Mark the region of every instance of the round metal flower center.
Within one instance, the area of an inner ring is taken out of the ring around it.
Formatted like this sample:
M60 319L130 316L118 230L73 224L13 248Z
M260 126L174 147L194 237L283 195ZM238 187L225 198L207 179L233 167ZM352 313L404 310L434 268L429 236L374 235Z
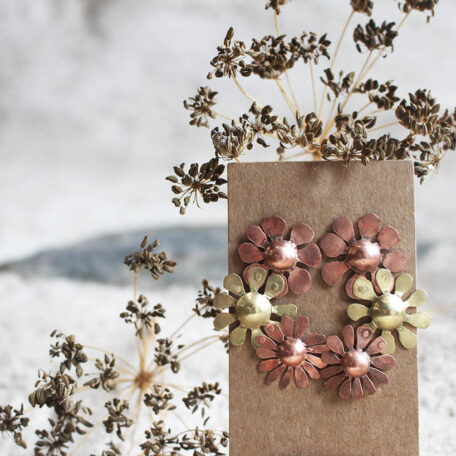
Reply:
M351 349L343 355L342 363L346 373L348 375L351 377L361 377L367 373L369 369L370 365L370 359L368 354L363 351L359 349Z
M297 250L296 246L293 242L289 241L281 240L273 240L265 250L265 263L270 267L276 270L286 270L291 269L295 267L297 262Z
M379 297L374 301L371 312L373 322L381 329L396 329L402 325L406 316L406 305L398 295L388 293Z
M270 320L272 309L271 303L267 297L257 292L249 292L240 297L235 306L235 311L242 326L249 328L258 328L266 323Z
M279 353L279 357L283 364L293 367L300 365L305 359L307 354L306 345L299 339L291 338L287 338L281 343Z
M346 263L354 269L360 272L372 271L376 269L381 261L381 253L379 244L375 242L374 243L367 239L361 239L353 242L346 250Z

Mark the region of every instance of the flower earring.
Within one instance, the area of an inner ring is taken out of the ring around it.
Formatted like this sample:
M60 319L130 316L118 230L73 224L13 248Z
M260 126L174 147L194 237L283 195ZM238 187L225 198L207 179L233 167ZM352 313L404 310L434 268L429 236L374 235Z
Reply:
M301 294L306 292L310 289L311 279L309 272L305 267L313 268L319 265L321 261L321 255L320 250L316 244L312 242L314 235L313 230L307 225L303 223L297 223L292 226L289 240L285 239L286 221L280 217L268 217L261 220L260 225L253 225L248 228L246 234L249 241L241 244L238 249L239 256L242 262L249 264L244 271L244 280L247 280L247 275L250 268L261 266L267 271L271 271L276 274L280 274L285 279L285 287L281 295L287 294L288 288L295 294Z
M268 277L265 269L261 267L253 267L248 270L247 281L250 289L249 293L245 290L243 282L239 275L232 273L226 276L224 280L224 287L236 297L234 297L226 293L219 294L215 299L215 305L217 309L231 308L235 311L231 313L222 312L214 318L214 326L218 331L239 320L239 325L230 332L230 340L233 345L238 346L244 343L247 331L251 330L251 341L253 348L257 347L256 338L262 334L260 328L271 321L271 315L274 313L280 316L284 315L295 316L298 308L293 304L282 304L275 306L271 303L271 299L281 294L285 286L285 280L281 275L273 274ZM265 283L264 293L259 292Z

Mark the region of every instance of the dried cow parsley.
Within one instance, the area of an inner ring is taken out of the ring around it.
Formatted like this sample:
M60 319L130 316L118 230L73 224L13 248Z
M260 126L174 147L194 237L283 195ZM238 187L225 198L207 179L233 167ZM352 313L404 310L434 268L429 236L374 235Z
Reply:
M216 105L216 98L217 92L210 90L209 87L199 87L197 94L193 97L191 97L184 101L184 108L191 111L189 125L208 128L209 124L208 120L217 117L211 108Z

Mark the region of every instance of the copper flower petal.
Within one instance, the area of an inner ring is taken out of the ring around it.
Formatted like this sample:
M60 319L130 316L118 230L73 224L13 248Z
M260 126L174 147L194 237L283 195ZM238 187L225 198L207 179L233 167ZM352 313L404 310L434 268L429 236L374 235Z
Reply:
M260 247L265 247L267 243L267 237L263 230L260 227L256 225L251 225L247 230L246 232L247 238L257 246Z
M360 399L363 395L363 389L362 387L360 378L356 378L353 380L352 389L352 397L356 399Z
M378 384L384 384L388 383L388 378L386 374L375 368L371 367L370 369L369 367L368 375Z
M259 267L263 268L266 272L267 273L269 272L269 268L266 265L257 263L254 263L249 265L244 269L242 276L243 275L244 282L248 283L248 273L251 268L255 267Z
M306 265L310 267L314 267L318 266L321 262L322 258L320 250L318 246L314 243L311 243L302 249L298 250L298 256L301 262Z
M268 349L277 351L278 350L278 346L270 339L267 337L263 335L259 335L256 340L258 346L265 348L269 348Z
M343 344L339 337L335 335L330 335L332 336L327 337L326 343L329 349L335 353L339 355L343 355L345 351L344 348Z
M334 376L338 374L343 371L343 368L339 365L332 365L332 366L324 368L325 369L321 370L321 374L322 378L329 378Z
M342 239L337 235L333 233L325 233L320 240L319 244L321 248L327 257L331 258L335 258L345 253L347 246L343 239Z
M348 399L351 395L351 388L352 378L348 377L342 384L340 387L339 392L339 396L344 399Z
M358 299L355 295L353 291L353 287L354 283L357 279L361 277L366 277L362 274L354 274L353 276L348 279L345 286L345 290L348 296L352 299Z
M306 361L304 361L301 365L304 369L309 375L312 379L316 379L320 378L320 374L317 370L313 365Z
M376 392L376 388L375 386L367 375L365 375L361 377L363 388L365 392L366 393L370 395L374 394Z
M296 268L290 273L288 280L288 286L291 291L295 294L302 294L307 292L310 288L311 282L311 278L309 273L306 269Z
M295 380L296 386L300 388L304 388L308 386L309 382L308 376L301 366L299 366L295 368Z
M396 366L396 362L394 358L394 357L388 354L384 354L379 356L373 357L371 359L371 364L375 367L383 371L387 371L391 369Z
M297 246L311 242L314 236L314 233L311 227L306 224L301 223L297 223L293 225L291 232L290 240L296 244Z
M377 240L381 248L391 250L395 248L400 242L400 237L396 229L390 226L385 226L380 232L378 236Z
M321 334L310 334L310 335L306 337L304 343L308 346L323 344L326 342L326 336Z
M286 224L285 220L279 217L268 217L261 220L260 224L263 230L269 237L273 238L278 237L282 237L284 233L286 228Z
M285 315L281 317L281 327L284 335L291 338L293 337L293 333L294 321L293 319Z
M397 251L393 251L388 253L383 261L383 265L387 268L394 273L404 270L407 264L407 261L403 254Z
M352 326L350 325L346 325L342 330L342 332L343 340L347 349L350 349L354 348L354 330Z
M279 342L283 340L284 336L278 324L274 323L269 323L265 325L264 326L264 330L268 336L272 339L277 342Z
M273 382L279 378L283 373L287 367L283 364L278 367L270 372L269 373L266 379L266 382L269 384Z
M259 358L264 359L272 358L277 357L277 352L268 348L260 347L259 346L256 350L256 354Z
M281 365L281 361L276 358L274 359L263 360L259 363L258 367L258 371L263 373L271 371Z
M344 372L342 374L332 377L328 380L325 383L325 387L330 390L336 390L343 381L347 378Z
M321 358L326 364L333 365L339 364L341 360L335 353L327 351L328 352L324 352L321 354Z
M299 339L301 339L308 325L309 321L310 320L306 317L298 317L296 321L295 330L295 337Z
M361 326L357 328L356 333L356 337L357 341L356 348L362 350L365 348L371 339L373 334L373 332L371 328L367 326Z
M324 345L317 345L310 347L309 348L309 352L319 354L321 354L328 351L328 348L326 344L322 344Z
M291 380L293 372L293 368L289 367L288 367L281 379L279 385L279 386L281 389L285 389L289 384Z
M323 369L321 368L325 368L327 364L320 358L316 356L309 354L308 355L307 353L306 360L318 368Z
M354 236L354 229L352 221L347 218L343 216L337 219L332 223L332 227L335 233L347 242L351 240Z
M365 238L371 238L377 234L379 230L380 222L380 218L376 215L371 213L365 215L358 220L358 226L361 236Z
M322 277L325 283L330 286L334 286L338 284L348 269L348 266L342 261L336 261L327 263L323 266L322 271Z
M258 262L264 259L264 253L255 245L250 242L243 242L238 248L238 253L240 258L242 262L250 264Z
M369 346L366 351L369 355L375 355L382 352L386 347L386 341L381 337L377 337Z

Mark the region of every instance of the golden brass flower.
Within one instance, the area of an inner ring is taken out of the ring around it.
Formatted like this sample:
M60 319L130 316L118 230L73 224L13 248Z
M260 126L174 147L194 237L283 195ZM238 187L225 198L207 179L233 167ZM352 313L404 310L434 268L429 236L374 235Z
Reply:
M358 278L353 284L353 293L357 298L372 302L370 307L357 303L349 305L347 311L348 316L355 322L366 316L371 318L370 326L374 330L378 328L382 330L382 336L388 344L382 353L395 353L395 340L391 331L397 330L400 343L407 349L411 349L417 346L417 335L408 329L403 323L407 323L417 328L427 328L431 322L431 316L425 312L407 313L408 308L415 308L427 302L427 293L423 290L416 290L407 299L403 299L409 292L413 284L413 277L407 273L402 273L395 279L389 269L379 269L375 274L373 279L381 294L376 293L373 283L365 278Z

